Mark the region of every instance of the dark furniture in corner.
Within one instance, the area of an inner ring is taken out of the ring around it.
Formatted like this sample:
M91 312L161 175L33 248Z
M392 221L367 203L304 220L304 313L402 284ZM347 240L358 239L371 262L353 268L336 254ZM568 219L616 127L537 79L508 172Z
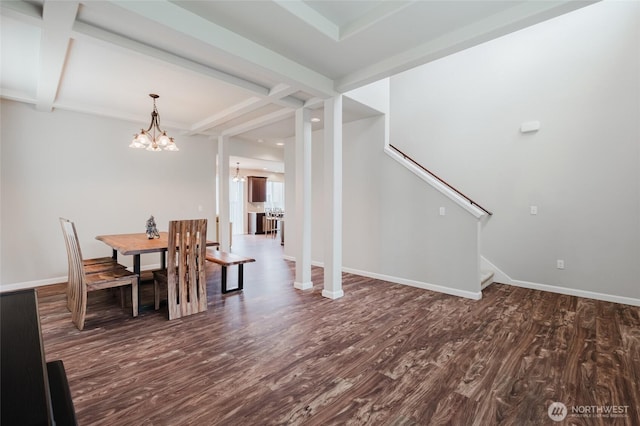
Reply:
M37 305L36 289L29 289L0 293L0 422L3 426L22 425L77 425L76 417L63 363L59 360L46 363Z
M265 232L264 224L265 214L264 212L248 212L248 233L253 235L258 234L264 234Z
M266 202L267 184L267 177L248 176L248 201L252 203L261 202Z

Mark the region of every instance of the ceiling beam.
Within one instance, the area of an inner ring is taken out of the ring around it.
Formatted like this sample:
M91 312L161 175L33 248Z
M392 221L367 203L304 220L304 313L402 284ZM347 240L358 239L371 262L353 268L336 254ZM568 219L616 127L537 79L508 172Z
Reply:
M150 57L160 60L166 63L171 64L182 70L187 70L216 79L246 90L256 95L268 97L269 89L263 86L227 73L168 52L146 44L139 42L82 22L76 22L73 27L74 33L74 38L81 39L89 39L92 41L99 41L104 43L108 46L116 46L122 49L135 52Z
M247 113L257 109L269 103L266 99L257 97L252 97L229 107L194 124L186 134L189 135L200 133L218 126L233 119L237 118Z
M288 108L283 108L283 109L267 114L257 118L227 129L221 132L221 136L234 136L240 134L265 126L272 124L293 116L295 110Z
M32 3L27 3L23 1L0 1L0 10L4 16L8 16L19 21L39 27L42 27L42 8Z
M388 58L382 61L345 76L336 81L335 87L338 92L343 93L396 74L458 52L463 50L555 17L581 8L601 0L550 0L546 1L529 1L517 3L509 8L465 27L459 28L433 40Z
M306 23L334 41L340 41L340 27L320 13L301 0L272 0L278 5L289 12L296 17Z
M333 80L263 46L210 21L175 4L165 0L149 2L135 2L124 0L112 0L113 3L124 9L141 16L141 19L148 19L206 44L230 57L240 59L249 66L256 67L271 76L274 80L278 80L319 97L327 97L335 95Z
M36 109L42 111L52 111L54 102L57 94L67 56L69 50L72 27L76 17L79 5L79 1L64 1L48 0L43 4L42 23L42 30L40 48L40 63L38 73L38 80Z
M263 107L271 103L278 104L288 108L299 108L303 106L304 102L290 96L291 94L296 92L296 89L286 84L278 84L269 90L269 94L264 98L253 97L232 106L218 113L204 119L193 125L187 133L190 135L206 131L234 119Z
M362 31L396 13L400 11L411 4L416 2L416 0L407 1L403 0L388 0L382 2L367 14L341 27L340 32L340 41L344 40Z
M74 38L96 40L110 46L114 46L160 60L166 63L171 64L182 70L187 70L216 79L248 91L254 95L285 107L300 108L304 102L290 95L298 90L286 85L288 89L286 94L278 91L276 97L273 90L245 79L208 66L140 42L107 31L82 22L76 22L73 27Z

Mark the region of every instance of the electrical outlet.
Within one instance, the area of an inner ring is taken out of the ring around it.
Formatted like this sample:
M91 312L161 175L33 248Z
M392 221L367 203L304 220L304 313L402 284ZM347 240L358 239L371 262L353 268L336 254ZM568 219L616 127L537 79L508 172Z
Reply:
M530 206L530 214L533 215L537 215L538 213L538 207L536 206Z
M557 269L565 269L565 264L564 260L560 259L558 259L557 262Z
M439 214L440 216L444 216L446 215L446 211L445 207L440 207L439 210Z

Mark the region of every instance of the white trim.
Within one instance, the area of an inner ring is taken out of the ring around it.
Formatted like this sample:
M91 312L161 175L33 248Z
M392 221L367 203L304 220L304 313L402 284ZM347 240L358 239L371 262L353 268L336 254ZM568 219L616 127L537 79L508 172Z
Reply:
M406 285L423 289L456 296L476 300L480 300L482 297L482 292L472 292L433 284L396 277L359 270L343 267L344 272L376 279L398 284Z
M294 288L301 290L308 290L313 288L313 282L309 281L310 282L294 282Z
M68 276L60 276L62 277L57 277L40 280L31 281L8 284L4 284L0 285L0 293L9 291L18 290L41 287L42 286L57 284L64 284L68 282ZM158 263L156 264L151 264L141 267L141 271L154 270L159 269L161 265ZM133 267L128 267L127 270L132 271Z
M68 276L61 276L63 277L52 278L40 280L31 281L2 285L0 285L0 292L4 292L18 290L33 288L49 285L66 283L68 280Z
M407 285L428 290L476 300L480 300L482 297L482 292L471 292L433 284L380 274L346 267L342 266L342 271L347 273L385 281L398 284ZM317 261L312 261L312 266L324 267L323 262ZM295 262L295 257L289 256L283 256L283 259ZM298 283L294 283L294 287L299 284Z
M343 290L335 291L331 291L324 289L322 291L322 296L333 300L344 296L344 292Z
M480 256L481 266L481 270L493 271L494 275L493 278L493 282L496 282L504 284L511 284L513 280L503 271L483 256Z
M594 292L551 285L518 280L512 280L511 285L524 288L549 292L554 293L574 296L604 301L640 307L640 299Z
M476 219L480 219L487 215L484 211L479 208L432 176L431 174L427 173L408 160L391 148L385 143L384 150L385 153L412 172L417 176L439 191L475 217Z

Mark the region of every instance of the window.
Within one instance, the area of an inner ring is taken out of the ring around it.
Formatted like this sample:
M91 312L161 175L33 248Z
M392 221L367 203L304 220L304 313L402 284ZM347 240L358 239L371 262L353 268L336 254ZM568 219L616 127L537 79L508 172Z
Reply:
M277 209L284 210L284 182L278 182L267 180L267 200L265 204L265 208L272 209Z

